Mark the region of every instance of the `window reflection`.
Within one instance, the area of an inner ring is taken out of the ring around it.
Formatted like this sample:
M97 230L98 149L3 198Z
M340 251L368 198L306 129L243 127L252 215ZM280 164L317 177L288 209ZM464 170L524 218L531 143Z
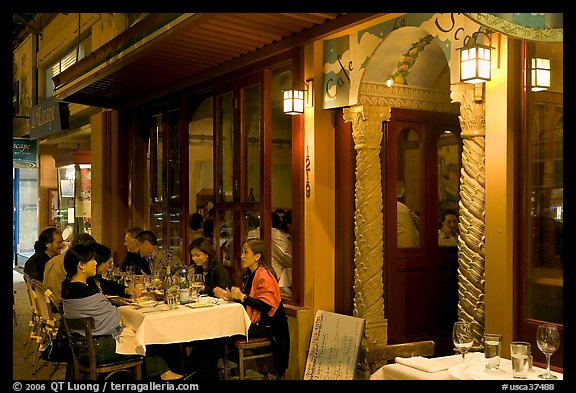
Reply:
M410 128L406 128L400 132L397 144L397 248L419 247L420 243L420 221L419 217L422 212L420 206L422 198L421 188L423 183L421 177L421 158L423 153L422 144L416 130Z
M440 136L438 146L438 194L439 208L438 231L438 245L442 247L453 247L458 245L458 236L460 176L461 141L458 135L449 130L445 130Z

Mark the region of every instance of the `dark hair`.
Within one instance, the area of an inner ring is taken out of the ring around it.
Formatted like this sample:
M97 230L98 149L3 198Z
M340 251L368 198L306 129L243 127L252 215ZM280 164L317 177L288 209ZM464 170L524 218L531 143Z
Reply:
M205 265L203 265L203 269L206 270L210 267L216 263L216 258L215 253L212 242L205 238L201 237L195 239L189 244L188 249L189 254L195 248L208 255L207 261Z
M34 244L34 251L37 252L47 251L47 244L54 242L54 233L61 234L61 233L57 228L53 227L48 227L43 230Z
M259 264L266 268L273 276L277 281L278 279L273 268L268 260L268 257L266 248L265 243L263 239L255 238L244 240L243 245L247 245L252 251L255 254L260 254Z
M281 229L282 223L282 219L278 213L274 212L272 213L271 224L272 228L279 229Z
M456 215L454 216L458 217L458 213L455 210L449 209L445 210L441 213L441 223L443 223L444 222L447 215Z
M66 271L67 277L71 278L71 277L77 273L78 267L78 262L87 262L91 260L95 257L95 252L93 246L87 245L77 244L70 247L66 252L64 258L64 267Z
M112 255L112 250L108 247L105 245L99 243L95 243L91 245L94 250L95 254L94 257L95 261L96 259L97 265L99 265L108 261Z
M155 234L152 231L148 230L143 230L137 234L136 239L140 243L144 243L144 241L148 241L149 242L153 245L157 245L157 238Z
M204 221L203 226L203 233L204 237L211 239L213 239L214 235L214 220L211 218L209 218Z
M289 225L293 224L292 223L292 210L287 210L289 211L286 211L284 216L282 219L281 229L286 233L290 233L290 229Z
M125 230L125 234L130 234L135 240L139 233L143 231L143 229L139 227L133 226L134 227L129 227Z
M90 245L96 243L96 241L94 237L87 233L83 232L75 236L71 243L71 245L81 244L86 245Z
M63 263L66 274L66 278L63 280L61 288L61 297L67 299L72 276L76 274L78 270L78 264L81 262L88 262L94 258L95 252L92 245L77 244L72 246L65 252Z
M203 223L204 220L202 215L199 213L195 212L190 216L189 221L189 227L194 230L202 229Z

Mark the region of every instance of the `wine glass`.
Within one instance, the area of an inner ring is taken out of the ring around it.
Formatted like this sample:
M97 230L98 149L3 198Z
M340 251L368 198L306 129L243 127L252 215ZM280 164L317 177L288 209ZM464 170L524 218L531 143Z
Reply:
M540 324L537 328L537 344L539 349L545 354L547 362L547 367L545 373L539 375L538 377L544 379L558 379L550 371L550 358L553 353L558 349L560 340L558 330L556 326L551 324Z
M473 343L473 338L471 326L470 324L464 321L458 321L454 323L452 334L452 337L455 347L459 350L462 355L462 360L465 360L465 355L468 350L472 347Z
M193 279L191 284L193 288L196 292L199 297L202 291L203 291L205 287L204 280L204 275L201 273L197 273L193 275Z

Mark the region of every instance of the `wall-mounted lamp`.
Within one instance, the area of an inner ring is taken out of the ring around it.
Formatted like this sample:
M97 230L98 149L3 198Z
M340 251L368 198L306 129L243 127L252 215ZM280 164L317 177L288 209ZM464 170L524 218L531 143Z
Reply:
M300 82L293 83L292 89L288 90L283 90L283 106L285 114L294 115L304 114L304 107L312 107L312 87L313 79L306 82L308 83Z
M478 30L470 36L466 36L464 40L464 46L458 50L460 50L460 81L463 82L476 84L477 83L483 83L491 79L491 36L486 32ZM487 45L482 42L476 42L479 34L483 34L488 38L489 44Z
M531 90L536 92L546 90L550 87L551 76L550 59L540 58L531 58Z

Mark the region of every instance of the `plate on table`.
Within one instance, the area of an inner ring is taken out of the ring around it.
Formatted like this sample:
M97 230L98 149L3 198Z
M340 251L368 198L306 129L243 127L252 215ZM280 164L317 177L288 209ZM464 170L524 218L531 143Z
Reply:
M193 308L193 309L196 308L211 307L216 305L214 303L202 302L195 302L193 303L189 303L185 305L186 307Z
M144 301L140 301L136 303L136 305L142 308L151 307L155 307L159 302L155 300L146 300Z

